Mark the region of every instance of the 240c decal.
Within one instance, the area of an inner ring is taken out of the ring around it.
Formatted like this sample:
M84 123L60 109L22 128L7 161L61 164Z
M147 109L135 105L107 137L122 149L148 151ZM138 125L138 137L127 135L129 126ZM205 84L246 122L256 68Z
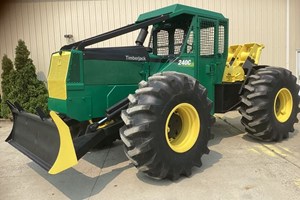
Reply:
M183 59L179 59L181 60L178 60L178 65L180 66L193 67L194 66L194 62L193 64L192 60L188 60L187 58L187 60Z

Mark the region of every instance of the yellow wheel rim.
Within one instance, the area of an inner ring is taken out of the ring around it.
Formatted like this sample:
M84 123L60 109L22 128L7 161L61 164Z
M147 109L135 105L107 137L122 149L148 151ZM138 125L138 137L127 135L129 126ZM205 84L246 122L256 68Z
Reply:
M293 104L293 100L292 96L290 92L287 88L281 88L283 89L279 90L275 98L274 105L274 113L278 121L283 123L287 121L290 117L292 112Z
M186 152L193 147L196 142L200 132L200 119L197 111L191 104L185 103L181 103L173 108L171 112L170 112L166 121L165 130L165 134L166 140L170 148L175 152L182 153Z

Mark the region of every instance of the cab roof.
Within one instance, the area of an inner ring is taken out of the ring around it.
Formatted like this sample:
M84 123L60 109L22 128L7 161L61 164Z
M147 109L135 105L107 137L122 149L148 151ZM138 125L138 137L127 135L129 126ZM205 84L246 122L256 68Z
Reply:
M167 13L170 17L171 18L182 14L197 15L201 17L203 17L220 20L225 19L226 19L222 14L215 12L207 10L197 8L184 5L180 4L175 4L170 6L144 13L140 15L139 16L136 22L140 22L153 18L163 15L167 15Z

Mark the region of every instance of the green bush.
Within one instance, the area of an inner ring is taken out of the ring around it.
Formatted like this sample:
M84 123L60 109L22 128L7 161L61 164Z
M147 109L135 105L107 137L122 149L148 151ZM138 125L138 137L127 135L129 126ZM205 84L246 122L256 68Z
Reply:
M2 102L1 93L0 96L0 118L2 118Z
M8 95L12 89L13 85L12 82L13 82L10 78L14 70L13 67L13 62L6 56L8 55L4 55L2 59L2 72L1 76L2 80L1 83L2 92L1 109L1 117L7 118L12 115L11 114L9 109L7 105L6 104L6 100L8 99Z
M47 110L47 91L44 83L37 79L36 70L34 65L32 59L29 58L30 53L26 46L24 41L19 40L15 52L16 53L14 65L16 70L11 70L7 77L8 77L8 90L3 91L3 97L5 94L7 98L12 102L18 102L27 112L35 113L35 108L40 106L43 110ZM7 115L3 115L3 117L8 117ZM3 61L2 63L2 69L3 67Z

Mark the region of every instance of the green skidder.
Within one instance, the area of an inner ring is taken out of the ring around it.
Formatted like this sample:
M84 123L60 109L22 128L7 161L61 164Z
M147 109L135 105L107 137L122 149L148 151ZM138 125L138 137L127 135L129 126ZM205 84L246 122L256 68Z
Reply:
M153 178L177 180L181 176L191 176L194 167L202 166L201 155L209 153L208 142L212 137L211 128L215 121L214 113L225 113L239 108L242 117L241 121L249 135L265 141L282 141L294 130L293 125L298 122L297 115L300 111L299 106L299 87L296 82L296 77L289 71L283 68L258 65L261 51L265 45L256 43L228 46L229 30L229 20L219 13L178 4L174 4L166 7L141 14L134 23L123 27L64 46L52 54L47 82L49 91L48 106L51 118L40 112L36 115L24 111L19 107L23 106L31 113L30 104L37 106L43 96L33 92L42 92L30 77L36 77L32 60L28 59L29 53L21 41L18 46L15 65L18 78L14 81L16 91L11 98L20 95L19 105L8 103L14 116L14 127L6 141L37 163L51 174L57 174L75 165L92 148L99 144L103 146L104 141L111 143L120 136L125 146L124 153L138 170ZM132 32L140 29L140 33L130 46L97 48L88 48L92 45ZM148 36L149 44L145 43Z

